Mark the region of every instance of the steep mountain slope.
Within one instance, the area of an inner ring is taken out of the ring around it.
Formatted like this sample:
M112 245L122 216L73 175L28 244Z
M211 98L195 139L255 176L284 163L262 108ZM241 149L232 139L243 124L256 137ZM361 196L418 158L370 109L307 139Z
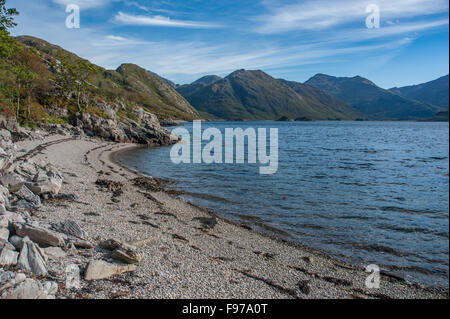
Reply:
M176 89L179 85L161 76L156 73L149 71L147 71L151 74L159 78L165 83L169 86L174 89Z
M435 80L427 82L422 84L390 89L390 91L401 96L405 98L412 99L423 102L428 103L445 108L449 108L449 75L446 75Z
M304 99L308 101L308 105L312 112L319 110L325 106L334 112L337 116L337 118L345 119L346 118L362 118L364 117L361 113L350 107L344 102L320 89L309 85L291 81L279 79L284 83L290 87Z
M75 64L84 61L92 66L92 70L87 78L87 80L95 90L95 95L99 97L110 98L118 97L123 99L124 101L141 105L149 111L164 118L171 117L178 119L189 120L200 117L195 109L175 90L162 78L156 74L132 64L123 64L116 70L106 70L94 65L63 49L57 46L40 39L28 36L22 36L17 38L17 40L29 47L33 48L42 54L45 59L54 59L59 62L61 60L68 61Z
M213 75L208 75L210 76L205 76L201 78L190 84L187 84L179 86L175 89L184 97L187 98L199 90L210 84L214 83L222 79L221 77Z
M300 84L295 85L286 81L277 80L261 71L238 70L232 73L225 78L206 85L201 82L193 85L197 89L184 91L180 86L179 90L185 97L198 111L207 116L209 114L216 118L230 120L275 120L285 116L293 119L300 118L307 118L316 120L325 119L356 119L359 114L354 110L348 107L342 102L315 88Z
M189 119L198 118L198 114L188 102L175 90L165 83L165 81L159 77L134 64L123 64L115 71L105 71L97 82L100 87L104 87L105 80L110 80L117 84L119 88L135 93L138 97L139 103L154 113L166 117L174 117L180 119Z
M304 83L311 85L327 92L342 100L360 112L374 119L385 120L414 120L426 118L433 116L436 112L441 111L439 107L429 104L404 98L387 90L381 88L377 86L372 82L359 76L350 78L346 77L335 77L323 74L318 74Z
M216 75L208 75L199 79L192 83L193 84L203 84L208 85L218 81L222 79L222 78Z

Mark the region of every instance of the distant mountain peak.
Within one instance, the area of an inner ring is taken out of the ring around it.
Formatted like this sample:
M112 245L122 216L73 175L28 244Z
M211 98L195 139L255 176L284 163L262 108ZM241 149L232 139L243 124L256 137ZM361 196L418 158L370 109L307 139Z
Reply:
M429 117L434 115L439 109L439 108L429 104L404 98L389 91L379 87L371 81L361 76L347 77L336 77L324 75L319 75L311 78L305 83L314 86L331 94L347 103L365 115L375 119L388 120L415 120Z
M391 88L390 91L396 94L405 98L412 99L426 103L429 103L448 109L449 105L449 75L446 75L439 78L425 83L403 87L397 88L399 87Z
M192 83L190 84L205 84L207 85L218 81L222 79L222 77L215 75L207 75L200 78Z

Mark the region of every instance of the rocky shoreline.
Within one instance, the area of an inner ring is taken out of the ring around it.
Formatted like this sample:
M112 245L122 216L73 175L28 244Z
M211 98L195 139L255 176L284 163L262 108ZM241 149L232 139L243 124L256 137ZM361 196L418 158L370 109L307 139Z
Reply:
M113 298L394 298L448 298L448 289L434 289L406 283L403 279L382 273L380 289L369 289L364 285L368 274L364 270L346 265L326 256L257 233L247 228L227 222L164 191L164 185L158 180L141 176L114 161L114 154L134 146L95 130L91 136L85 133L95 126L90 117L80 128L56 126L44 131L28 131L4 121L0 128L0 299L78 298L82 299ZM156 137L150 145L171 144L176 140L167 135L167 139Z

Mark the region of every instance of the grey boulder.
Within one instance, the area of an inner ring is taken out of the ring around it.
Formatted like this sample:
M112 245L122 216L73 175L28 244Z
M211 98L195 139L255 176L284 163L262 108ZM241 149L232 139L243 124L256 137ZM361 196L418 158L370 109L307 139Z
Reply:
M99 280L104 279L127 272L135 271L138 267L135 265L121 265L113 264L100 260L96 260L89 263L85 272L85 280L90 281L95 280Z
M64 246L64 241L60 235L49 230L39 226L35 226L28 224L18 223L14 223L13 226L16 234L22 237L28 237L34 242L40 245L47 246Z
M5 187L9 189L9 192L14 193L19 191L25 183L25 180L19 175L15 173L8 173L0 177L0 183Z
M18 259L17 266L19 268L34 274L37 276L47 275L47 271L44 259L41 253L39 248L37 247L35 243L31 242L28 238L24 238L23 242L23 246Z
M0 266L4 267L7 266L13 266L17 264L19 253L14 251L9 248L5 246L1 251L0 256Z

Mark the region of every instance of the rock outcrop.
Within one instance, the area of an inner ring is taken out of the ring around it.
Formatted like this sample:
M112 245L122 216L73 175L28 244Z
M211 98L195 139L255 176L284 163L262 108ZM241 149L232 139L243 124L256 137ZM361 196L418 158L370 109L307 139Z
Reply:
M179 141L179 138L161 126L156 116L146 111L140 107L133 108L132 113L126 118L120 119L117 113L122 111L126 106L120 103L109 105L103 102L96 105L101 110L103 117L97 114L85 113L78 113L74 125L79 128L88 136L94 137L95 136L115 142L134 143L151 146L166 145L170 145ZM135 120L130 119L131 116Z

